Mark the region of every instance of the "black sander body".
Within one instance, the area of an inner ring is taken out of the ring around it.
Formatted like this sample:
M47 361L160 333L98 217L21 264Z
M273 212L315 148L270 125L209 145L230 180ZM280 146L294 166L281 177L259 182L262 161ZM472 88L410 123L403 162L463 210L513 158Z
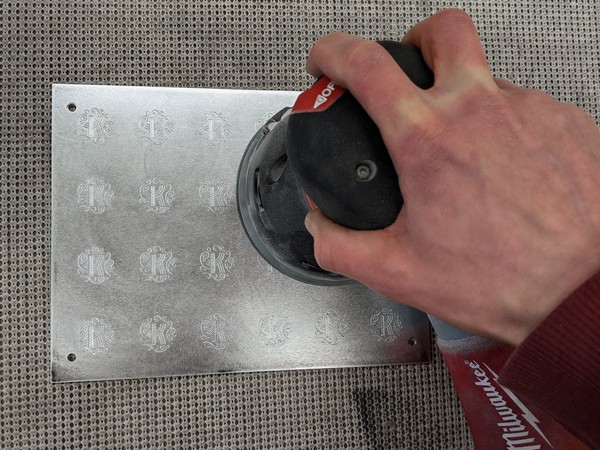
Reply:
M359 230L369 230L385 228L394 222L403 204L397 175L378 128L351 93L323 76L309 89L301 94L292 108L286 108L275 115L257 132L246 149L239 168L237 183L237 205L242 224L252 243L265 260L282 273L303 282L320 285L337 285L351 282L346 277L320 269L314 257L313 239L304 227L304 217L316 205L328 217L343 226ZM378 42L387 50L415 85L423 89L431 87L434 81L433 75L416 47L396 42Z

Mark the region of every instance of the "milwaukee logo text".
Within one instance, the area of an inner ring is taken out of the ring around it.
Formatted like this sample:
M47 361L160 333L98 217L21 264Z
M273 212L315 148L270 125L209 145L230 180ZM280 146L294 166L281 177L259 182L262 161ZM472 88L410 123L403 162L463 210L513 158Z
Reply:
M485 363L483 365L487 371L475 361L464 361L471 368L475 377L475 385L481 388L487 399L498 415L499 421L497 425L501 432L507 450L539 450L545 447L537 440L541 437L552 448L550 443L538 426L539 421L533 414L518 398L510 389L504 387L497 382L498 375ZM535 436L534 430L540 436Z

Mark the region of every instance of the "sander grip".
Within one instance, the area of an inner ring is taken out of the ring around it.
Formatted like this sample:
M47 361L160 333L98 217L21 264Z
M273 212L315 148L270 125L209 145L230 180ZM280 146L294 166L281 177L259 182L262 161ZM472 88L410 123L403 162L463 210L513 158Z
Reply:
M350 92L336 85L326 77L321 77L312 87L299 96L289 118L286 145L290 165L300 186L311 200L331 219L339 224L352 229L367 230L386 228L395 221L403 203L397 174L377 126ZM433 74L426 64L419 49L410 45L389 41L380 41L381 45L387 50L415 85L423 89L431 87L434 81Z

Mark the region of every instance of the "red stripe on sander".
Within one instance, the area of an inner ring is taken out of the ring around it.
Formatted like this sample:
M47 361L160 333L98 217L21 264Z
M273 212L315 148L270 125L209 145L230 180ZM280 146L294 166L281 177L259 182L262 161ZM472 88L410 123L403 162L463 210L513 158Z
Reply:
M347 90L337 85L326 76L321 76L313 86L302 93L297 99L292 109L292 113L305 112L320 112L326 110L340 98Z

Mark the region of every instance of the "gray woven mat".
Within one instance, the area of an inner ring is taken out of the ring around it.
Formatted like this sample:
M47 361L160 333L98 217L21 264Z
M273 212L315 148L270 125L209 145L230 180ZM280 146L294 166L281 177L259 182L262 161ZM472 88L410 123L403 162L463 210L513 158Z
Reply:
M105 84L275 89L302 89L311 81L303 71L305 57L313 41L329 30L343 30L374 38L398 39L415 22L444 7L459 6L470 12L478 25L494 74L525 85L544 89L559 99L579 104L598 120L600 85L599 8L597 0L476 1L346 1L343 5L332 1L196 1L142 2L126 1L32 2L13 0L0 2L1 99L0 104L0 333L0 447L8 449L44 448L310 448L455 449L471 447L470 437L450 381L438 354L432 365L190 377L60 385L49 384L50 138L51 82Z

